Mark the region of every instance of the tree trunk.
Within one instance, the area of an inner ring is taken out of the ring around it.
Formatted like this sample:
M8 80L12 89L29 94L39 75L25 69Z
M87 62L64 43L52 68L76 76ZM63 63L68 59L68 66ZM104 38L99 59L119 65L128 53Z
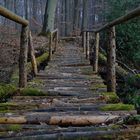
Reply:
M44 20L43 25L42 32L52 32L50 31L54 30L54 23L55 13L57 2L57 0L47 0L45 11Z
M73 14L74 18L73 22L74 21L73 25L73 29L75 32L78 28L78 26L79 18L78 20L79 14L79 0L74 0L74 16Z
M69 0L65 0L65 36L68 36L69 34L69 21L70 23L69 19L70 15L69 17L70 11L69 12L70 5L70 1Z
M22 26L21 36L20 49L19 64L19 87L23 88L27 86L27 71L26 67L27 63L27 58L28 44L28 26L24 27L26 26Z
M28 4L29 6L28 0L25 0L25 5L24 3L25 7L25 18L28 19L29 19L29 14L28 7L29 9Z
M87 29L87 25L88 15L87 17L88 9L88 0L84 0L83 3L83 7L82 20L82 30L86 30Z

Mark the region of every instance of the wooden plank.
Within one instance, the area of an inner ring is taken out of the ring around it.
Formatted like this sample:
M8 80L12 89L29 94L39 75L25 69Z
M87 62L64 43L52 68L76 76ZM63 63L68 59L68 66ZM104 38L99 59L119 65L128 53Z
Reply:
M21 37L20 48L19 63L19 87L23 88L27 86L27 59L28 45L28 26L26 27L22 26Z
M108 32L109 32L109 41L107 51L107 91L110 92L116 92L116 38L115 27L111 27L113 28L110 28Z
M49 39L49 60L51 60L52 56L52 48L53 38L53 34L51 32Z
M86 49L86 32L83 32L82 35L82 41L83 51L85 55Z
M33 46L33 42L31 32L30 30L29 35L29 53L31 58L31 62L34 74L36 76L38 72L36 59L35 56L35 51Z
M118 18L104 25L97 29L93 30L85 30L81 32L99 32L106 29L114 26L117 25L124 23L130 20L140 16L140 7L137 8L130 12L126 14L125 15Z
M127 21L131 20L132 19L140 16L140 7L138 7L138 8L126 14L125 15L118 18L114 20L113 21L106 24L100 28L96 30L95 31L95 32L99 32L110 27L112 27L116 25L118 25Z
M95 33L95 35L96 41L95 39L96 43L95 41L94 54L93 67L94 72L97 73L98 71L98 61L99 57L98 59L99 55L99 40L100 36L99 38L99 33Z
M86 32L86 59L89 59L89 32Z
M0 15L5 17L11 20L23 25L24 26L28 26L29 22L21 17L15 14L9 10L1 6L0 7Z

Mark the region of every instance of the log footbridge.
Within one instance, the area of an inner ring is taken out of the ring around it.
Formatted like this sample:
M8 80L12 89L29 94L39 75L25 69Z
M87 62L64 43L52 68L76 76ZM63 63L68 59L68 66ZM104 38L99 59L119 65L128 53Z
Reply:
M116 62L116 45L115 40L116 36L114 27L140 15L140 7L124 16L117 19L94 31L82 31L82 45L78 46L76 43L72 43L67 40L59 42L60 38L58 36L58 30L50 32L49 39L50 39L49 46L49 60L48 64L44 70L38 72L36 59L34 53L31 34L28 27L29 22L25 20L4 8L0 6L0 14L5 17L10 19L22 25L19 67L19 88L25 88L29 86L38 89L37 95L28 96L16 95L6 103L9 109L8 113L0 113L0 139L18 140L35 139L41 140L56 139L96 139L126 139L130 138L134 139L138 139L139 135L139 128L125 125L124 120L126 117L132 114L136 114L136 112L132 106L123 104L116 94L116 71L117 67ZM107 30L108 34L107 69L107 81L104 81L98 73L99 44L100 32L103 30ZM32 67L35 77L31 82L27 82L27 50L28 46L31 56ZM95 41L93 65L90 65L89 58L90 49L89 48L89 36L91 32L95 34ZM127 107L127 110L123 109Z

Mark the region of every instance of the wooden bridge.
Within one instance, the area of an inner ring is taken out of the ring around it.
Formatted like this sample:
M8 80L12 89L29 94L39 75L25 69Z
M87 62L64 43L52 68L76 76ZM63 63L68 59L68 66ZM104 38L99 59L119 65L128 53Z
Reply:
M139 135L139 127L127 125L125 125L125 120L130 114L137 114L132 105L126 105L122 103L116 94L116 55L115 51L116 47L115 39L116 37L115 30L115 26L136 17L140 16L140 7L124 16L117 19L96 30L92 31L82 31L82 43L83 47L79 46L75 43L70 41L62 41L58 43L58 30L52 31L49 37L50 40L49 45L49 62L44 71L38 72L36 59L34 55L34 51L32 42L32 38L28 28L28 21L21 18L2 7L0 7L0 14L22 25L20 53L19 70L19 88L32 87L32 90L27 91L23 89L24 93L20 95L15 96L7 102L8 113L0 113L0 138L3 139L17 140L24 139L96 139L125 139L129 138L134 139L138 139ZM105 29L108 31L108 39L109 37L107 56L107 82L105 82L98 73L99 36L99 32ZM36 76L33 80L27 83L27 49L29 45L32 61L32 68ZM89 60L89 32L94 32L96 40L95 42L94 53L93 66L90 65ZM34 88L39 90L34 93ZM32 95L27 97L23 94ZM103 84L107 83L107 86Z

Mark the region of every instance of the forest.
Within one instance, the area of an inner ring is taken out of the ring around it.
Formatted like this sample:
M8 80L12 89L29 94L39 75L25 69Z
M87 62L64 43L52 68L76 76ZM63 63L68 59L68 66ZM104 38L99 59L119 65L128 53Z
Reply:
M67 139L78 140L124 140L128 139L139 140L140 134L140 42L140 0L48 0L0 0L0 139L18 140L23 139L55 139L63 140Z

